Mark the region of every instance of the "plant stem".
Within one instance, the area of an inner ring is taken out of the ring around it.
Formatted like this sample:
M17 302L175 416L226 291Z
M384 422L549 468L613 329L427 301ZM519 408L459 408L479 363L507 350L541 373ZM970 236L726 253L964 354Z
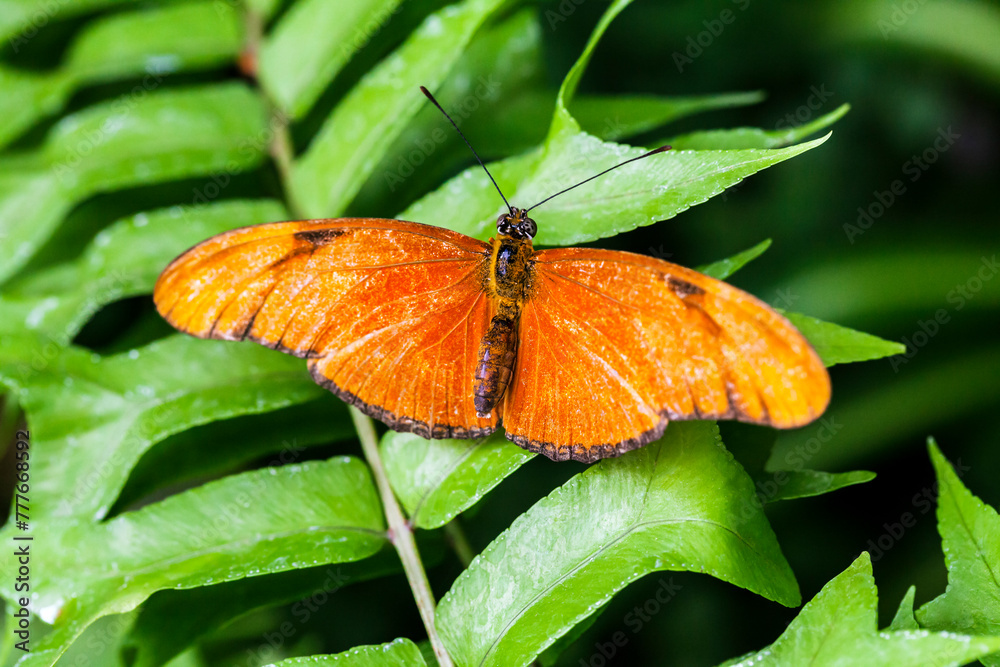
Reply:
M239 65L242 72L254 80L261 95L266 101L270 111L270 124L271 136L267 148L275 163L288 207L294 218L303 218L302 212L297 209L291 188L291 172L295 156L289 128L290 119L259 82L258 57L263 38L264 18L252 10L246 12L245 21L247 37L243 52L240 56Z
M294 157L294 153L289 129L288 118L278 109L272 106L271 128L274 133L269 147L269 151L273 158L280 178L290 212L297 218L303 217L302 212L297 209L291 188L291 174Z
M435 601L409 524L405 519L391 488L378 450L375 431L371 419L352 406L350 410L365 456L373 472L389 527L389 536L401 560L417 606L440 667L453 667L453 663L447 653L434 625Z
M457 517L444 525L446 537L465 569L469 566L475 555L461 526Z

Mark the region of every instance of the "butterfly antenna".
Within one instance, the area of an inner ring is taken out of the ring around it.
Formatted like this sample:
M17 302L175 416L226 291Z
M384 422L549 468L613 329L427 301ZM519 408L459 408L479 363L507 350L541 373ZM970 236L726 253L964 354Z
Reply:
M665 145L641 155L627 160L605 170L576 184L554 194L546 198L525 210L527 212L556 197L562 194L591 181L607 173L630 163L671 149L671 146Z
M442 107L424 85L419 87L422 92L441 112L453 126L459 135L465 142L479 163L487 174L500 195L511 214L513 215L513 210L494 178L487 168L483 161L476 152L469 141L461 131L456 123Z

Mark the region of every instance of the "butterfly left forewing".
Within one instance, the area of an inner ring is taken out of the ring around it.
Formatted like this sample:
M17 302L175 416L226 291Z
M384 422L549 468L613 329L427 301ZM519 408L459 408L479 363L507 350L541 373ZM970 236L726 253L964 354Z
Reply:
M504 408L507 436L522 446L541 451L552 457L589 461L622 453L658 438L669 419L728 418L785 428L803 425L822 413L830 397L829 379L822 363L804 338L785 319L754 297L724 283L682 267L648 257L613 251L572 248L537 252L534 292L522 315L518 360Z
M427 438L459 438L482 437L494 432L501 413L498 409L484 419L476 414L473 393L473 380L478 348L491 316L491 307L475 275L471 274L451 284L431 302L420 298L399 299L391 306L409 314L385 322L385 313L374 307L370 314L359 318L350 336L326 333L318 345L323 353L309 361L310 372L319 384L396 430L414 432Z
M153 294L159 312L176 328L203 338L251 340L310 360L310 369L317 382L396 429L437 437L489 434L495 428L500 412L483 419L476 416L471 391L476 348L492 313L481 289L489 248L480 241L436 227L393 220L341 219L267 224L241 229L214 237L181 255L162 273Z

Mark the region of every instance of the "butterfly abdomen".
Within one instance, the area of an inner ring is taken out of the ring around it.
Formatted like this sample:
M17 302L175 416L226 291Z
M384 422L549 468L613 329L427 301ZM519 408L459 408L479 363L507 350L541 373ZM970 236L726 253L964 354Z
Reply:
M498 313L492 319L480 346L474 381L474 406L479 417L488 416L504 394L512 374L517 347L517 332L518 320L510 317L509 314Z
M517 352L517 332L519 325L521 309L530 289L533 272L531 258L533 251L530 239L517 239L502 235L493 244L485 291L494 304L494 315L480 344L473 388L475 408L479 417L488 416L503 396L510 381Z

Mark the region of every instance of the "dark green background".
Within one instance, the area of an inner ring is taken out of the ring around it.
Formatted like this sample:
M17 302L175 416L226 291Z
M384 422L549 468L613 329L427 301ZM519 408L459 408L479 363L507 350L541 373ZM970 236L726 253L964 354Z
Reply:
M947 578L931 505L913 499L932 485L933 476L924 443L933 434L949 459L968 467L962 481L987 504L1000 506L1000 431L995 424L1000 401L1000 274L959 308L947 296L1000 250L998 219L1000 108L1000 33L990 51L963 52L964 29L942 21L935 45L908 44L888 28L895 12L926 12L925 2L822 3L637 0L611 27L597 50L580 92L679 95L761 90L768 95L760 105L700 115L631 142L640 146L686 130L744 126L776 129L790 113L809 121L847 102L853 107L823 146L750 178L738 187L669 221L607 240L599 245L662 255L690 267L733 254L769 237L775 243L733 281L771 303L909 344L924 323L944 308L949 320L905 363L886 359L832 368L834 399L829 415L844 426L823 449L817 468L834 471L864 468L878 472L877 480L821 497L773 505L768 514L807 600L871 544L892 546L871 551L880 595L880 625L886 624L908 585L916 584L918 605L943 592ZM614 600L559 664L708 665L761 647L776 638L797 612L714 579L690 573L658 573L630 586ZM331 653L397 636L425 635L401 575L345 588L308 623L313 630L303 649ZM538 458L502 485L463 520L474 549L479 550L531 504L583 467ZM606 5L596 0L539 3L538 9L545 50L545 77L554 92ZM58 245L70 257L109 219L171 203L199 183L183 182L96 197L79 208ZM170 332L143 297L106 307L75 341L102 351L124 349ZM298 141L309 137L337 99L378 57L393 48L427 11L446 3L416 0L344 71L296 133ZM351 213L387 217L472 161L456 144L435 166L413 180L390 210L379 209L380 197L360 197ZM259 613L212 638L205 653L221 661L245 656L246 646L292 611L277 609ZM0 52L8 62L41 69L55 63L82 19L49 25L22 53ZM768 432L728 425L722 433L741 462L760 461L768 454ZM853 243L844 229L898 179L906 189ZM270 167L235 179L226 197L281 193ZM906 164L949 129L959 136L915 182ZM629 612L653 598L664 580L681 588L637 633ZM429 574L439 596L461 570L451 553L426 545L438 557ZM81 108L129 88L123 84L84 89L72 98L71 109ZM679 72L674 57L700 36L709 45ZM231 77L236 71L177 76L168 86ZM309 450L310 459L358 450L355 443ZM598 657L620 631L628 640L606 663ZM704 36L725 9L736 18L717 35ZM45 123L15 145L28 148L45 134ZM472 114L467 122L470 135L490 132ZM895 526L908 511L916 525L898 533ZM818 104L816 90L830 94ZM535 217L544 226L544 208Z

